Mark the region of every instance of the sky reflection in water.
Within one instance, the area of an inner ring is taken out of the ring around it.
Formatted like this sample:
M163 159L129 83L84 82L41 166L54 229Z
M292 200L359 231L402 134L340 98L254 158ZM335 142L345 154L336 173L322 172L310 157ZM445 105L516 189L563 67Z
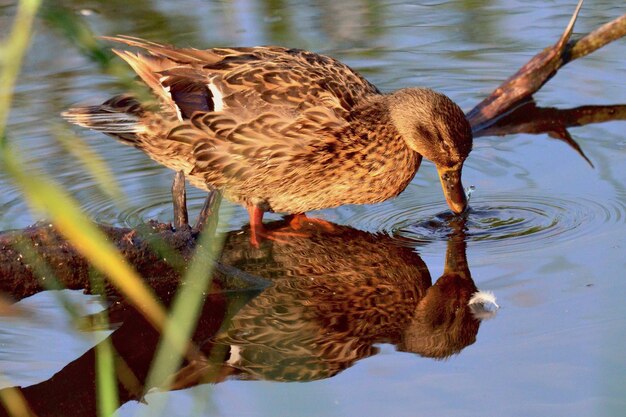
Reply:
M367 357L333 377L306 384L284 384L231 380L215 385L199 385L175 393L149 394L148 404L166 397L166 415L185 415L200 403L209 415L415 415L488 415L614 416L626 407L623 381L626 370L622 352L626 343L624 261L626 205L625 122L618 121L568 129L595 166L595 170L563 142L525 128L515 135L478 137L464 171L464 183L477 186L465 227L467 260L475 286L495 292L501 308L495 319L482 323L475 342L443 362L397 351L396 338L372 339L354 357ZM468 110L536 53L559 37L575 5L565 1L537 4L497 1L427 3L363 2L356 0L342 3L323 1L313 6L300 2L110 2L98 4L85 20L101 34L131 34L174 44L197 46L275 44L312 49L332 55L348 63L385 91L418 84L443 91ZM105 157L130 201L127 210L114 207L51 135L51 123L62 123L58 113L76 103L99 102L120 91L122 87L77 52L51 26L41 22L17 90L9 128L11 139L26 155L28 165L43 170L72 193L92 217L104 223L130 225L153 218L169 222L171 215L169 188L172 175L140 153L93 132L78 131L94 150ZM451 232L434 167L425 163L411 185L398 199L372 206L348 206L313 214L369 233L380 233L421 259L435 278L443 275ZM569 64L535 96L539 106L566 109L583 105L626 104L626 45L622 39L589 57ZM33 222L19 193L0 171L0 229L21 228ZM582 34L626 12L618 1L587 1L575 28ZM30 337L30 328L4 324L0 339L3 363L15 362L23 349L6 341ZM244 209L226 204L221 210L231 218L223 230L236 230L248 221ZM40 383L67 363L48 364L26 363L25 368L42 366ZM190 189L190 209L195 212L202 206L203 194ZM121 415L129 415L146 406L131 402L122 407ZM3 365L6 378L18 377L25 371ZM0 11L0 27L7 27L11 6ZM84 5L67 1L60 4L78 12ZM70 335L57 349L68 351L72 339ZM393 265L394 256L385 257L386 265ZM363 317L348 324L369 323ZM262 294L250 302L262 303Z

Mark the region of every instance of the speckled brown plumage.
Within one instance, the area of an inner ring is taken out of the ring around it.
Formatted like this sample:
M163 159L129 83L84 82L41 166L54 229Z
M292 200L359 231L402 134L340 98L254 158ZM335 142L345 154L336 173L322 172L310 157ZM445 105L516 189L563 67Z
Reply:
M116 97L98 106L71 109L63 115L71 122L107 133L146 152L151 158L175 170L182 170L193 185L205 189L221 189L230 200L256 210L296 213L348 204L376 203L393 197L403 191L418 169L423 156L437 164L447 201L455 213L465 210L466 202L460 179L462 164L471 150L472 140L471 130L461 109L445 96L427 89L412 88L384 94L353 70L335 59L302 50L275 47L195 49L179 49L129 37L106 38L142 49L142 53L116 51L154 92L161 104L158 110L151 110L127 96Z

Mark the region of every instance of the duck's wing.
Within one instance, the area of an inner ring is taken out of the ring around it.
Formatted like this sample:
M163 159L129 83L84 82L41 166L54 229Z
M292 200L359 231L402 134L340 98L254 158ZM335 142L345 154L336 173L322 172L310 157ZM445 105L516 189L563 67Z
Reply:
M169 147L172 141L189 147L185 157L193 167L190 174L218 187L246 184L257 189L260 184L252 184L261 179L265 182L270 178L282 179L284 175L291 175L294 167L306 167L312 164L313 155L317 164L323 164L324 155L331 157L341 131L349 125L350 112L371 97L380 93L374 86L346 65L332 58L301 50L272 47L196 49L188 48L181 49L129 37L105 38L142 49L147 52L116 51L156 93L167 107L178 115L178 122L173 124L163 134L165 142L154 146Z
M306 51L279 47L219 48L204 50L189 48L177 48L126 36L103 38L142 49L148 54L115 50L171 109L175 110L181 120L191 118L194 112L225 112L242 122L252 119L264 113L273 113L295 118L302 112L313 107L325 107L332 110L338 118L345 118L353 108L369 96L380 93L377 88L346 65L332 58Z
M173 128L167 136L167 140L190 146L190 159L193 165L190 175L202 177L205 182L217 187L230 187L246 183L252 189L267 185L273 178L279 180L295 173L299 167L306 169L315 160L317 164L323 164L324 147L336 147L338 132L349 126L346 121L337 117L333 110L323 106L317 106L305 110L295 119L274 113L264 113L244 122L240 121L228 112L195 113L190 119ZM326 152L328 158L332 158L332 153Z

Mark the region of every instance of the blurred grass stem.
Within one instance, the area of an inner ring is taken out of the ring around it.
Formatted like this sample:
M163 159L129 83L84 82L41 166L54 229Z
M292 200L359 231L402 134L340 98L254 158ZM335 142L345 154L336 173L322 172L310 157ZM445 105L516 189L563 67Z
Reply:
M20 71L22 61L29 44L33 22L40 4L40 0L21 0L18 4L17 11L11 31L7 39L3 41L0 47L0 62L1 66L0 75L0 138L5 137L5 129L10 109L14 88L15 82Z

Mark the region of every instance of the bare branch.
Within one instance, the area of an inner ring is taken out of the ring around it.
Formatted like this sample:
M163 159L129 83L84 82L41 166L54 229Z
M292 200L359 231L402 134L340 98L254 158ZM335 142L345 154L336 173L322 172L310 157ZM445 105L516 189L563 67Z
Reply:
M533 94L541 88L563 65L587 54L625 35L626 31L626 15L616 19L608 23L577 41L570 41L572 30L582 4L582 0L580 1L567 27L557 43L536 55L515 74L507 80L467 114L469 120L475 133L494 123L497 119L525 101L529 100Z
M179 171L175 174L172 186L173 209L174 213L174 226L178 231L183 227L188 225L188 213L186 203L185 179L183 171Z
M609 43L626 35L626 14L604 25L578 40L570 43L567 48L569 53L565 57L563 64L579 58L589 54Z

